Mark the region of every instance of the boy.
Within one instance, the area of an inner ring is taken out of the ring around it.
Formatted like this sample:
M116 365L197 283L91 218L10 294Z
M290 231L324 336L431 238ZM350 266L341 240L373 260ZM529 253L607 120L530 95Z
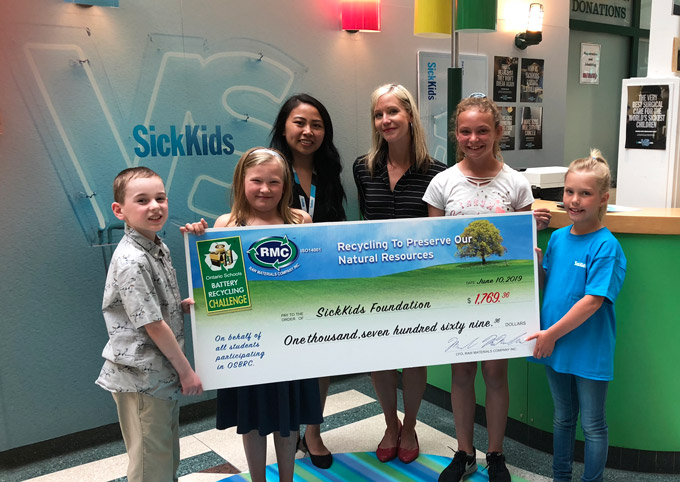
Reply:
M96 383L111 392L116 403L121 428L129 459L127 477L130 482L177 481L176 472L179 462L179 394L200 395L203 391L201 381L191 367L183 352L184 341L183 314L189 311L192 299L181 300L175 272L172 267L169 250L156 234L163 227L168 215L168 203L162 179L153 171L143 166L121 170L114 182L113 214L125 223L125 234L114 252L108 271L102 308L110 339L101 354L106 360Z

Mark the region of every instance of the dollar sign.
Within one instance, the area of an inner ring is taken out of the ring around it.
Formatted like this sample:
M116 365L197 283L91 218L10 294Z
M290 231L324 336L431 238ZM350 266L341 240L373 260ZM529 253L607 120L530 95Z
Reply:
M471 303L471 299L469 298L467 298L467 303L470 304Z

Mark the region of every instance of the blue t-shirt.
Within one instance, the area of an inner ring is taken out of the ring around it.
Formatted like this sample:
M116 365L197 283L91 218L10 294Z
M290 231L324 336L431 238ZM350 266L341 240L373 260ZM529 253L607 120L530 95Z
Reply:
M624 281L626 268L626 258L618 241L606 227L584 235L570 234L571 225L557 230L551 236L542 263L546 272L544 296L541 313L541 329L546 330L557 322L571 309L574 304L586 295L601 296L605 298L601 306L591 317L578 327L557 340L551 357L530 360L551 366L556 371L596 380L612 380L616 329L614 303Z

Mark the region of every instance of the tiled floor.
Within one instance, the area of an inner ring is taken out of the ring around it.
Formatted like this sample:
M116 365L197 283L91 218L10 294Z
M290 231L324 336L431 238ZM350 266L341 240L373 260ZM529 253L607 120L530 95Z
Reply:
M333 379L325 413L325 421L322 427L324 442L334 453L373 452L384 431L384 422L368 376L355 375ZM127 461L122 440L88 447L81 447L65 455L29 462L13 469L0 471L0 481L11 482L26 480L38 482L71 482L76 481L103 482L124 480ZM240 437L233 429L222 431L214 430L214 418L209 416L183 425L181 443L182 460L179 471L181 482L214 482L225 479L230 474L248 471ZM419 415L418 434L422 453L450 457L457 444L453 436L453 424L450 412L424 400ZM505 451L513 475L531 481L549 481L551 456L506 438ZM606 481L665 482L678 481L678 476L633 473L607 469L604 476ZM486 447L486 432L483 427L475 426L475 445L482 449ZM268 463L276 463L271 436L268 451ZM575 480L580 477L583 466L576 464ZM478 452L478 458L483 459L485 454Z

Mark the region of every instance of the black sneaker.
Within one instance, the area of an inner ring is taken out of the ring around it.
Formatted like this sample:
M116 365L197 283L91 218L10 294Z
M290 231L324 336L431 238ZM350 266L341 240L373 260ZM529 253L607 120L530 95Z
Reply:
M511 476L505 464L505 458L503 454L498 452L491 452L486 454L487 466L489 478L489 482L511 482Z
M450 464L443 470L438 479L438 482L459 482L463 478L477 471L476 452L473 447L473 454L469 455L464 451L456 451Z

